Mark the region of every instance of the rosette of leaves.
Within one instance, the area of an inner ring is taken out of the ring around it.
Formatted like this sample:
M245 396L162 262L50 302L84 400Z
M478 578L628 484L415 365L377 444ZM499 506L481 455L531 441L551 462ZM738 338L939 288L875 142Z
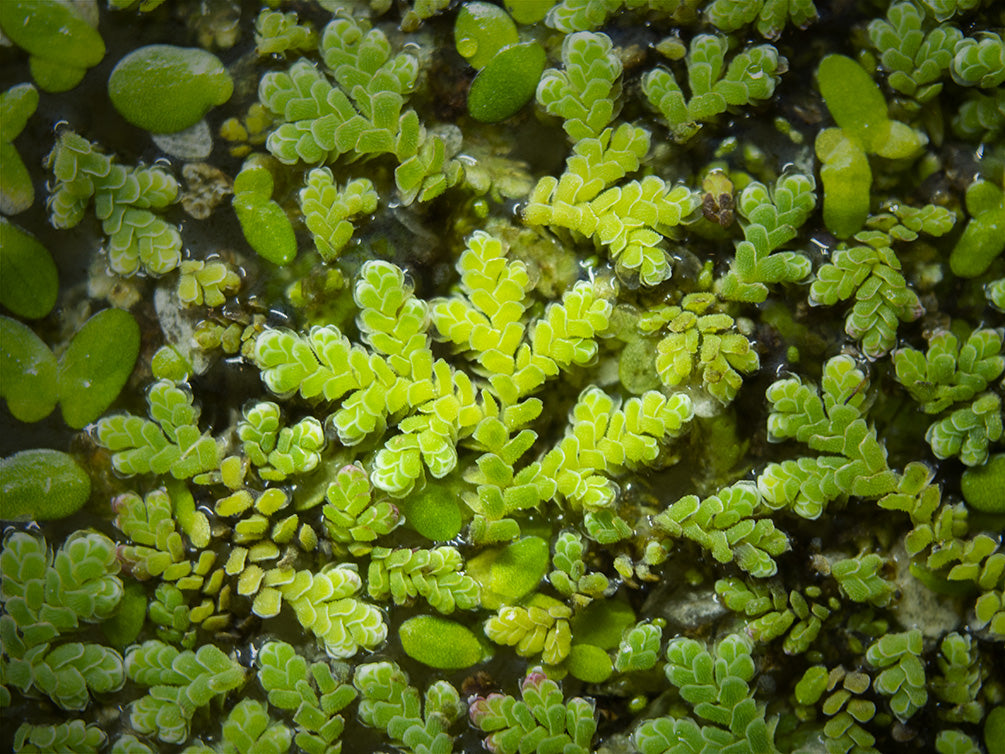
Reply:
M763 505L761 494L754 482L739 482L702 500L695 495L685 496L654 517L652 523L654 533L673 539L687 539L710 551L714 558L721 563L735 562L743 570L758 578L772 577L777 571L776 557L789 549L789 538L774 526L773 521L766 516L771 510ZM664 559L673 546L668 538L659 542ZM648 558L654 557L647 551Z
M238 663L213 644L204 644L195 651L179 649L156 640L150 640L129 649L125 659L125 670L130 680L149 689L147 694L128 706L129 724L135 731L144 735L155 735L160 741L170 744L183 743L188 738L191 721L196 712L210 704L213 700L241 687L245 681L245 671Z
M378 197L371 181L366 178L351 179L341 189L335 184L331 171L327 168L315 168L308 173L306 186L299 192L299 200L305 223L313 235L316 248L326 262L332 262L339 257L350 240L355 229L352 220L356 215L373 213L377 209Z
M171 490L157 489L142 497L129 491L114 500L115 524L131 542L119 548L118 557L128 571L140 581L155 578L161 580L149 609L151 619L159 626L159 634L163 639L190 646L195 640L193 625L212 633L225 628L229 622L230 586L224 583L225 570L216 566L216 554L206 547L210 544L210 525L206 515L196 510L193 497L186 489L173 486ZM199 551L198 557L190 560L189 553L192 548Z
M51 223L58 229L68 229L78 225L93 197L95 214L108 238L107 251L109 268L120 275L130 275L141 269L148 274L160 276L176 268L181 261L181 239L178 229L150 210L165 208L177 199L178 183L163 167L127 167L114 162L114 158L101 152L95 144L67 129L58 137L54 148L47 158L47 166L52 170L55 180L47 204Z
M266 705L256 700L244 699L235 705L222 723L218 742L211 746L199 742L185 748L181 754L270 754L274 753L279 754L288 751L293 739L292 732L285 725L270 718Z
M742 374L751 374L760 368L759 356L748 338L739 329L733 317L723 311L715 294L704 292L685 294L678 305L662 305L642 316L638 324L640 331L665 333L657 343L656 370L662 383L671 389L686 383L696 383L725 406L731 403L742 384Z
M633 626L624 633L618 646L614 662L614 669L621 673L637 671L648 671L655 667L659 659L662 640L662 632L663 626L658 622L640 623Z
M849 356L836 356L825 362L820 389L794 378L775 381L766 392L771 409L768 419L769 440L777 441L795 439L822 454L769 464L756 480L765 505L775 509L786 507L804 518L817 519L828 504L851 495L875 500L897 489L898 477L888 466L886 449L865 419L869 380Z
M874 668L881 669L874 679L874 690L889 698L890 709L899 720L907 721L927 702L928 696L926 684L925 663L921 658L923 647L921 630L915 629L907 632L886 634L871 644L866 653L866 659Z
M664 670L670 683L677 688L681 698L691 706L696 718L665 716L644 721L634 732L633 740L643 754L667 754L688 749L680 748L682 743L693 751L704 751L768 753L776 751L773 740L777 718L766 719L764 706L754 699L750 684L756 674L756 667L751 655L752 645L749 639L732 633L719 642L711 651L698 641L681 637L671 640L667 647Z
M394 417L401 417L398 426L400 433L388 439L374 459L371 477L374 485L400 497L408 493L427 468L436 479L452 471L457 462L456 442L470 432L481 417L476 388L466 374L452 370L444 360L433 358L428 335L428 303L416 298L401 269L382 260L364 263L355 288L355 299L361 310L356 320L363 340L372 350L351 343L335 326L314 327L307 337L286 331L267 329L256 341L255 360L269 389L281 395L298 391L305 399L321 398L330 402L341 399L341 407L329 418L344 445L357 445L370 436L382 436Z
M611 584L606 575L601 572L587 570L586 551L582 536L573 531L566 530L559 533L553 543L552 564L553 569L547 577L552 586L557 592L577 606L582 607L594 600L605 596L611 589Z
M477 608L480 603L480 589L478 583L463 571L464 561L459 551L455 547L443 546L430 549L395 549L375 547L371 550L368 572L368 593L373 599L381 601L392 599L396 605L409 603L420 596L439 612L450 615L456 609L469 610Z
M819 269L810 289L810 302L815 305L834 305L841 301L854 299L854 304L845 318L845 332L860 342L862 352L870 359L880 358L896 345L898 322L910 322L919 318L925 311L917 295L904 278L900 260L890 246L891 238L883 232L865 230L854 237L863 245L851 246L842 245L834 252L829 262Z
M891 89L922 104L934 99L942 91L942 81L954 58L954 51L963 36L958 28L943 23L933 28L919 8L910 2L897 2L888 7L886 18L876 18L869 23L868 30L870 40L879 53L882 65L887 74L887 82Z
M403 110L406 99L414 86L419 69L417 60L405 51L394 56L386 36L363 21L344 16L333 19L323 31L318 50L335 83L308 61L298 61L286 72L268 72L259 83L259 100L283 121L270 135L267 142L268 150L285 165L300 161L315 165L345 157L351 160L391 153L398 162L394 177L403 204L433 199L460 179L461 164L448 157L443 139L426 133L413 109Z
M929 686L934 695L945 705L939 708L939 716L948 721L958 723L978 723L983 719L985 709L980 696L983 681L988 677L989 670L983 661L977 644L972 637L954 631L946 635L940 643L936 664L939 674L930 679Z
M67 754L97 754L107 739L106 735L97 724L85 724L84 720L75 719L66 722L50 725L21 724L14 733L13 752L20 754L46 754L57 751Z
M812 0L714 0L704 10L706 19L719 30L728 33L735 32L749 24L755 24L758 32L767 39L777 39L788 24L804 29L817 20L818 14Z
M953 130L964 138L974 141L991 141L1000 135L1005 125L1005 90L999 87L986 94L977 90L968 91L966 100L962 102L952 120Z
M530 670L520 684L520 699L499 693L476 697L469 703L469 715L473 724L487 735L484 744L489 750L503 754L514 754L518 752L554 750L569 754L589 754L597 726L593 700L575 697L566 702L560 685L536 667Z
M198 427L199 411L193 404L192 393L168 380L159 380L151 385L147 394L150 419L128 414L106 416L97 423L96 434L98 444L112 452L112 464L116 471L127 476L150 473L161 474L169 473L176 479L194 478L196 482L208 479L208 473L218 469L220 462L220 449L213 437L203 433Z
M999 440L1002 434L1001 401L995 392L983 392L1005 372L1005 357L1002 353L1002 334L996 330L980 329L971 332L963 342L949 330L939 330L929 334L927 353L908 347L899 349L892 354L897 378L926 414L940 414L963 402L970 405L954 410L942 419L932 423L926 433L926 438L936 456L941 460L957 454L966 465L980 465L987 459L989 443Z
M871 752L876 738L862 726L872 720L876 712L876 705L864 696L869 690L872 680L866 672L848 671L840 665L828 671L823 665L815 665L807 669L795 687L795 699L800 705L815 706L823 699L820 709L828 719L822 728L827 751L842 751Z
M242 442L245 455L256 468L260 478L270 482L281 482L291 475L308 473L315 469L320 461L320 453L325 443L323 427L317 419L309 416L292 425L284 426L280 407L272 401L263 401L249 405L244 409L242 418L237 425L237 435Z
M676 141L685 142L697 134L703 124L710 122L731 107L739 107L770 99L782 73L786 71L788 62L771 44L748 47L733 56L727 66L728 37L701 33L692 39L685 59L689 97L685 99L685 94L675 74L665 68L655 68L642 77L642 89L650 105L663 117Z
M101 623L113 615L123 595L115 544L105 536L95 532L77 531L53 554L45 540L22 532L12 532L4 540L0 560L0 591L3 613L0 617L0 637L2 641L0 699L10 700L9 686L27 696L46 695L63 710L83 710L89 705L92 694L102 694L120 690L125 680L122 657L114 650L99 644L68 641L68 634L84 628L83 624Z
M258 55L285 55L291 52L302 54L310 53L317 46L317 35L310 24L299 24L299 18L296 12L284 12L263 8L255 19L255 48Z
M383 730L389 738L406 751L416 754L449 754L453 749L453 738L447 730L463 715L465 707L456 690L450 683L442 680L433 682L423 695L409 683L408 675L392 662L380 662L358 665L353 676L353 684L360 694L358 717L364 724Z
M621 66L613 54L611 40L606 35L586 32L569 35L563 42L562 57L564 70L547 70L542 77L537 94L538 100L547 110L563 118L566 131L575 141L573 153L567 161L565 173L558 179L546 175L533 190L523 214L526 223L568 229L607 247L620 275L641 280L644 285L656 285L671 276L670 264L661 244L665 237L674 237L676 227L688 219L698 206L697 194L682 186L671 187L654 174L618 185L623 177L637 170L649 147L649 132L626 123L615 129L608 125L616 114Z
M285 577L278 583L269 583L293 609L302 627L310 631L319 639L328 655L335 658L351 657L361 649L374 649L383 643L387 634L387 626L380 611L374 606L360 600L355 596L362 590L362 581L354 565L329 563L317 572L304 570L296 571L291 578Z
M988 31L981 34L980 38L965 37L956 44L950 70L955 82L963 86L978 87L984 89L992 89L1001 85L1005 80L1005 40L995 32Z
M524 423L536 418L542 408L539 400L521 401L538 390L545 381L572 367L590 365L597 353L596 337L608 327L611 304L599 296L592 285L581 280L566 291L560 303L548 304L542 316L528 323L527 313L533 303L529 296L531 284L524 262L506 259L510 249L498 239L482 231L477 231L467 239L467 244L456 265L461 276L458 293L448 298L432 300L429 310L440 339L448 341L476 363L475 371L486 377L504 412L519 416Z
M399 509L388 500L375 500L366 472L359 464L350 464L339 470L334 481L329 484L326 491L326 502L322 509L326 531L337 552L346 552L355 557L365 555L373 549L374 543L379 537L389 534L402 521Z
M341 677L334 673L330 664L323 662L309 663L286 642L267 642L257 655L259 680L272 706L292 713L296 729L294 740L297 746L308 754L339 754L342 749L341 737L345 721L341 713L357 696L356 690Z
M834 597L824 597L823 590L818 586L812 585L801 590L794 589L787 591L775 582L749 582L733 577L716 580L715 590L725 606L735 612L744 614L747 621L745 631L754 641L765 643L784 636L783 651L790 655L797 655L807 651L818 636L827 618L840 608L840 602Z
M219 307L226 303L228 297L237 292L241 284L241 277L230 265L222 261L185 260L179 264L179 278L177 290L179 300L186 306L196 306Z
M744 240L738 243L729 271L718 284L717 290L725 299L753 303L763 302L768 296L768 284L800 282L810 274L811 264L808 258L799 252L777 250L783 245L795 238L799 229L806 221L816 206L815 182L812 176L796 173L785 173L777 179L772 189L759 182L751 182L739 194L736 201L738 213L748 222L743 226Z
M522 657L532 657L540 654L543 661L549 665L557 665L567 657L571 648L572 639L570 621L572 610L566 605L547 595L536 593L522 605L505 605L499 608L496 615L489 618L484 625L485 635L495 643L507 646L514 646L516 653Z

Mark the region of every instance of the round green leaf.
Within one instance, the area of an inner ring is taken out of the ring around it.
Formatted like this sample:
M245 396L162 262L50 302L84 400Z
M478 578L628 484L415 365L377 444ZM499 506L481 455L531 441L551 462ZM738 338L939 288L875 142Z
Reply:
M134 51L119 61L108 80L108 90L113 104L126 120L153 133L175 133L194 125L214 106L227 101L233 92L233 81L220 60L209 52L196 48L185 48L168 45L149 45Z
M457 51L476 69L482 69L499 50L519 41L516 26L511 17L499 6L486 2L477 1L468 3L459 9L454 28L454 38Z
M110 643L117 648L121 649L135 642L144 624L147 610L147 601L145 589L139 584L134 582L128 584L125 588L122 598L116 611L109 619L102 623L102 630Z
M254 193L237 194L232 202L243 233L250 246L263 258L272 263L281 266L293 261L297 251L296 237L290 219L277 202Z
M853 59L843 55L833 54L823 58L817 70L816 77L821 93L832 116L838 125L862 139L867 146L872 143L874 135L871 131L888 120L887 105L878 86L869 74Z
M99 33L66 4L55 0L3 0L0 4L0 27L13 42L34 56L72 66L89 68L101 61L105 53L105 46Z
M544 20L548 12L559 0L505 0L504 5L517 23L528 25Z
M620 600L596 600L577 612L572 622L572 633L577 645L589 644L604 649L612 649L618 646L625 630L635 623L636 616L630 605Z
M482 586L482 606L493 611L504 604L513 604L532 592L537 587L547 571L550 560L549 543L538 536L525 537L502 548L487 549L468 561L466 572Z
M585 644L573 644L566 662L566 666L572 676L587 683L600 683L608 679L613 671L613 663L608 653L595 645Z
M29 327L15 320L0 316L0 398L5 399L13 416L22 422L35 422L49 415L57 403L57 362L51 350Z
M511 45L500 50L477 75L472 83L468 96L468 110L471 116L480 122L493 123L507 119L520 110L534 95L546 62L546 55L543 48L535 41Z
M399 634L404 652L410 657L431 667L443 669L457 669L466 668L481 662L485 655L482 645L477 636L469 629L462 625L438 616L421 615L408 619L400 627Z
M429 484L420 492L410 496L402 504L406 522L421 535L433 541L449 541L458 535L463 525L463 519L456 493L444 486L435 484Z
M1005 454L999 454L991 457L983 466L970 468L963 472L961 480L961 489L964 499L969 507L982 512L1000 514L1005 514Z
M0 136L0 141L11 142L22 132L28 120L37 108L39 99L38 90L29 83L24 83L11 87L0 95L0 112L3 118L3 132Z
M34 189L30 175L16 148L10 143L3 141L0 145L0 212L9 215L17 214L29 208L34 203Z
M112 307L93 315L74 336L59 362L59 383L58 390L63 418L70 427L80 429L99 417L116 398L130 376L139 352L140 340L139 326L129 313Z
M18 316L29 319L36 319L47 315L55 304L58 292L58 276L56 267L49 252L37 239L0 217L0 302Z
M91 487L89 477L70 455L59 451L46 449L35 449L22 451L0 461L0 520L34 520L38 521L58 519L71 515L82 507L90 495Z
M1005 754L1005 705L999 705L990 710L985 719L983 732L985 744L987 748L988 754Z

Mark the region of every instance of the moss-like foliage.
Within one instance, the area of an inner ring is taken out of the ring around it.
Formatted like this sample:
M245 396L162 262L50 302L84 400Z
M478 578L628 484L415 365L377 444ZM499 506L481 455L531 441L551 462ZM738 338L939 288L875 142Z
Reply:
M419 595L441 613L450 614L456 609L469 610L479 606L479 587L476 581L463 572L463 560L458 550L452 547L439 547L434 549L424 550L374 548L370 554L371 559L368 574L368 593L376 600L392 599L397 604L405 604Z
M962 402L970 405L955 410L929 427L926 438L936 456L943 459L957 454L966 465L980 465L987 459L989 443L1001 438L1001 401L995 393L984 392L1005 370L1005 358L1002 354L1002 336L998 331L982 329L973 331L963 343L950 331L942 330L930 334L927 354L912 348L899 349L892 355L897 377L926 414L939 414Z
M341 737L345 722L342 712L357 696L356 690L333 672L329 664L322 662L309 663L286 642L269 642L263 646L258 656L258 677L272 707L291 712L296 728L294 739L297 746L308 754L339 754L342 749Z
M772 409L768 422L769 437L777 440L795 438L824 455L770 464L758 478L758 486L767 505L774 507L788 506L800 516L812 519L818 518L828 503L851 494L859 497L876 498L896 490L897 477L887 464L887 452L863 415L867 397L868 379L849 356L837 356L826 362L820 390L795 378L777 381L766 392Z
M767 719L764 705L754 700L750 684L756 674L756 665L751 657L752 643L747 639L734 634L726 637L710 651L697 641L681 637L673 640L667 646L665 672L670 683L677 688L681 698L691 706L697 718L665 716L645 721L632 737L642 754L667 754L680 751L775 752L773 740L777 719Z
M447 681L436 681L428 687L423 697L409 682L408 675L394 663L382 662L360 665L353 675L353 684L360 694L359 717L363 723L385 731L389 738L415 754L448 754L452 751L453 738L447 731L463 715L464 709L456 689Z
M649 147L649 132L626 123L616 128L608 125L616 114L621 68L607 35L584 32L566 36L562 50L564 71L546 70L538 89L538 100L546 109L564 119L566 132L575 140L573 155L567 160L565 173L558 179L548 175L537 183L524 210L524 221L530 224L569 229L608 248L620 274L648 285L656 285L670 276L670 263L660 245L665 237L674 237L674 228L688 219L698 206L696 194L682 186L672 187L654 174L619 185L620 179L637 170Z
M715 27L724 32L734 32L753 22L761 35L769 39L776 39L789 23L803 30L816 20L819 16L812 0L721 0L713 0L705 10L706 17Z
M240 287L241 279L237 271L224 261L184 260L179 266L178 298L184 305L216 307L222 306L230 295L235 294Z
M860 341L863 353L872 360L888 353L896 343L898 321L911 322L920 317L924 309L916 293L908 284L901 271L901 262L891 247L889 235L876 231L859 233L856 237L864 245L839 247L828 263L819 269L810 290L810 301L815 304L831 305L854 298L855 303L846 316L845 329L848 335Z
M51 725L34 725L26 722L19 726L14 735L13 751L19 754L47 754L48 752L59 751L69 754L96 754L108 738L98 725L87 725L81 720L75 719L67 722Z
M150 387L147 397L150 419L124 414L106 417L97 422L97 441L113 453L113 464L117 471L126 475L150 473L169 474L178 479L196 477L218 468L220 460L220 451L214 439L202 433L198 426L199 412L194 406L191 393L166 380L160 380Z
M806 221L816 205L815 182L812 177L798 173L788 173L779 177L772 190L758 182L752 182L741 191L736 202L739 213L747 221L743 229L745 239L737 244L735 256L728 273L721 279L718 289L723 297L730 300L758 303L767 299L770 284L800 282L810 274L811 266L808 258L799 252L777 250L783 245L795 238L799 229Z
M378 197L370 180L365 178L352 179L341 190L335 184L330 170L326 168L316 168L308 173L306 186L301 191L299 197L306 224L314 236L315 244L323 259L329 263L337 258L348 243L355 229L351 221L356 215L372 213L377 207Z
M671 18L679 17L685 19L695 16L692 2L682 3L677 0L560 0L548 9L545 21L548 26L566 33L595 30L601 28L609 19L620 11L654 11Z
M544 594L536 594L524 605L502 606L495 615L487 620L484 627L486 636L495 643L515 647L518 655L525 657L533 657L539 655L546 664L557 665L568 655L571 647L571 630L569 620L572 614L571 609L562 603Z
M306 53L314 49L317 43L317 35L312 26L300 24L297 12L284 12L264 8L257 17L255 23L255 38L256 52L260 55L284 55L291 52Z
M474 697L469 706L469 714L473 724L488 735L484 743L492 751L508 754L547 747L562 751L566 754L588 754L597 727L593 703L577 696L565 703L559 683L547 677L540 669L532 669L520 684L520 698L498 693Z
M307 417L291 426L283 426L280 408L275 402L267 401L245 407L243 419L237 424L237 432L243 444L244 451L262 479L269 481L282 481L292 474L301 474L311 472L320 461L320 453L325 443L324 432L320 423L312 417Z
M871 645L866 654L868 662L874 667L882 669L875 678L874 687L878 692L888 697L891 710L902 721L909 719L927 700L927 694L924 664L920 658L923 649L921 632L916 629L908 632L885 635Z
M682 86L673 73L660 67L651 71L642 78L642 88L649 102L667 123L674 138L681 143L696 135L704 123L708 123L731 107L738 107L769 99L772 95L781 73L787 69L787 61L771 44L749 47L734 55L726 66L727 37L715 35L697 35L692 39L685 59L689 96L685 97Z
M854 751L865 752L876 751L872 747L876 740L874 736L862 726L872 720L876 713L876 704L868 698L862 698L869 690L872 680L866 672L848 671L840 666L828 671L825 666L816 665L807 669L795 687L795 699L802 705L815 705L823 701L820 707L828 720L822 727L821 733L828 751Z
M748 374L758 370L760 364L758 355L745 335L739 332L735 319L722 311L716 296L709 293L692 293L683 297L679 305L657 307L639 319L639 328L644 332L666 332L657 344L656 370L662 383L670 388L697 383L723 404L731 403L742 384L742 374Z
M701 501L695 494L682 498L657 515L653 520L654 531L669 538L661 541L660 546L666 553L672 546L669 539L687 539L710 551L715 560L723 563L734 562L743 570L761 578L774 575L778 568L773 558L788 550L789 544L787 536L775 527L756 485L751 482L740 482ZM647 550L647 557L652 558L653 554Z
M265 752L282 754L289 749L293 739L290 729L284 725L271 719L265 705L258 701L245 698L233 707L222 724L218 743L214 746L197 743L185 748L182 754L259 754Z
M925 22L925 15L918 7L908 2L901 2L890 5L885 19L876 19L870 22L868 29L870 40L879 53L882 64L887 74L887 82L893 90L922 104L935 98L942 91L942 81L949 69L954 57L954 51L963 36L958 28L944 24L934 27Z
M352 555L359 556L370 552L378 538L391 532L401 521L400 511L388 500L374 500L371 487L365 471L361 466L353 464L339 470L333 482L329 484L326 493L327 501L322 509L326 529L329 537L338 549L346 551Z
M390 153L398 161L395 178L402 203L432 200L460 178L460 165L448 157L444 140L426 133L414 110L404 110L405 101L414 86L418 71L417 60L406 52L392 56L391 46L383 32L351 17L339 17L329 23L322 33L318 50L335 83L306 60L297 62L285 72L269 73L262 78L259 89L260 101L283 121L268 137L268 150L282 163L293 164L299 161L314 165L335 160L344 155L352 160Z
M125 681L122 658L117 651L98 644L72 641L69 635L91 623L100 623L111 616L122 598L123 588L113 542L103 535L93 532L77 531L53 554L44 539L21 532L13 532L4 539L0 562L0 594L3 610L0 620L2 651L0 658L0 701L10 700L8 685L29 696L46 695L62 710L85 710L93 694L103 694L119 690Z
M165 743L180 743L186 740L193 715L216 698L242 686L245 680L245 672L241 666L213 644L205 644L195 651L188 650L182 651L156 640L151 640L133 647L127 654L125 660L126 673L131 681L150 688L148 693L130 705L129 718L132 728L143 735L154 735Z
M115 163L112 157L101 152L96 145L67 129L60 136L47 160L55 179L47 204L52 225L63 230L80 224L90 200L94 199L94 211L108 237L107 253L109 268L116 273L128 276L140 270L153 275L162 275L174 269L180 263L182 242L178 229L150 210L165 208L177 199L178 183L163 167L128 167Z

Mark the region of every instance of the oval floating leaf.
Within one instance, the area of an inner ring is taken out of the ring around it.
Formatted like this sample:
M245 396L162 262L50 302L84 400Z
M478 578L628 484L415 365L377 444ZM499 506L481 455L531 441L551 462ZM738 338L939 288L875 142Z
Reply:
M0 398L5 399L13 416L22 422L33 422L41 420L51 413L57 401L57 361L48 346L27 326L15 320L0 316Z
M93 315L74 336L59 362L59 379L58 390L63 418L70 427L79 429L98 418L116 398L132 372L139 352L140 334L136 321L129 313L112 307Z
M566 662L566 666L573 677L588 683L600 683L608 679L613 671L613 663L608 653L599 647L589 644L573 644Z
M0 520L34 520L38 521L58 519L71 515L82 507L90 495L91 486L89 477L70 455L59 451L46 449L35 449L22 451L0 461Z
M108 80L108 89L113 105L126 120L153 133L173 133L186 129L198 122L213 106L227 102L233 91L233 81L221 61L213 54L197 48L184 48L171 45L148 45L134 51L119 61Z
M433 541L448 541L457 536L462 528L463 522L461 511L456 494L444 485L428 484L421 492L410 496L403 502L403 510L407 524L421 535Z
M471 116L480 122L493 123L507 119L516 113L533 97L545 66L546 56L542 47L536 41L507 46L499 51L478 74L472 83L468 96L468 110Z
M476 1L467 3L458 12L454 28L454 37L456 50L476 69L482 69L501 48L519 42L516 26L509 14L498 6L487 2Z
M403 650L408 656L431 667L442 669L456 669L467 668L480 662L485 656L484 648L473 631L458 623L436 616L421 615L409 619L402 623L399 632Z
M0 217L0 303L20 317L35 319L48 315L56 301L58 292L58 273L50 253L36 238Z

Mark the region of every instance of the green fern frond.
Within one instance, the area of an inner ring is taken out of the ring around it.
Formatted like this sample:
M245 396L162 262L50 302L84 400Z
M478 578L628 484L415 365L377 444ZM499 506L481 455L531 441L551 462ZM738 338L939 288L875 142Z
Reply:
M51 725L34 725L26 722L19 726L14 735L13 750L16 754L46 754L57 751L67 754L97 754L107 739L105 734L97 724L86 724L81 720L72 720L68 722Z
M455 609L470 610L479 606L479 584L463 572L464 562L458 550L446 546L426 550L392 549L379 547L373 548L368 572L368 593L373 599L382 601L391 599L398 605L410 602L417 596L421 596L434 608L443 614L451 614Z
M377 538L391 532L401 522L401 515L397 508L386 500L374 500L366 473L357 463L339 469L334 481L328 486L326 493L327 502L322 509L326 529L331 539L350 554L358 557L371 551Z
M903 633L887 634L871 644L865 657L872 666L881 670L875 679L874 689L889 698L890 707L896 717L902 721L908 720L926 703L928 696L926 685L925 665L920 656L923 650L923 643L921 631L917 629Z
M301 25L296 12L283 12L263 8L255 20L255 40L256 52L260 55L284 55L289 52L306 53L312 50L317 44L317 34L310 25Z
M728 47L726 36L698 35L692 39L686 58L687 78L690 95L686 100L682 87L672 72L661 68L654 69L642 77L642 89L650 104L665 120L676 141L685 142L697 134L703 124L711 121L730 107L748 105L771 97L783 71L787 69L787 60L771 45L749 47L733 56L727 68L725 60Z
M777 39L789 23L803 30L817 20L818 14L812 0L713 0L704 11L709 22L721 31L728 33L734 32L749 24L756 22L757 32L767 39Z
M299 192L299 200L305 223L313 235L316 247L324 260L329 263L337 259L351 238L355 228L351 221L356 215L373 213L377 208L378 196L370 180L365 178L352 179L340 190L335 183L329 168L315 168L307 174L305 187Z
M565 703L560 685L536 668L527 673L520 686L521 699L497 693L476 697L469 703L469 715L473 724L488 735L485 741L486 747L502 754L515 754L519 751L534 751L543 746L553 746L564 754L589 754L597 726L593 702L576 696Z
M868 245L838 248L829 262L819 269L810 289L810 301L815 304L834 305L840 301L854 298L855 303L846 316L845 332L860 342L864 354L871 359L876 359L890 351L896 343L898 321L909 322L916 320L925 311L916 293L910 288L901 271L901 263L889 245L889 237L881 233L863 233L858 237Z
M980 40L970 37L964 38L956 44L950 69L955 82L962 86L975 86L984 89L992 89L1005 82L1005 42L1000 35L990 31L981 35Z
M504 606L483 624L486 636L495 643L515 647L516 653L522 657L532 657L540 654L546 664L557 665L569 654L572 640L569 620L572 613L571 609L554 599L542 594L536 594L524 605Z
M109 238L107 249L110 270L121 275L130 275L141 269L149 274L159 276L171 271L181 262L181 238L177 229L149 210L161 209L174 202L178 193L178 182L161 167L127 167L114 163L113 158L101 153L95 145L72 131L63 131L46 161L56 179L47 203L52 226L63 229L75 227L82 219L87 206L93 197L95 215L102 221L103 231Z

